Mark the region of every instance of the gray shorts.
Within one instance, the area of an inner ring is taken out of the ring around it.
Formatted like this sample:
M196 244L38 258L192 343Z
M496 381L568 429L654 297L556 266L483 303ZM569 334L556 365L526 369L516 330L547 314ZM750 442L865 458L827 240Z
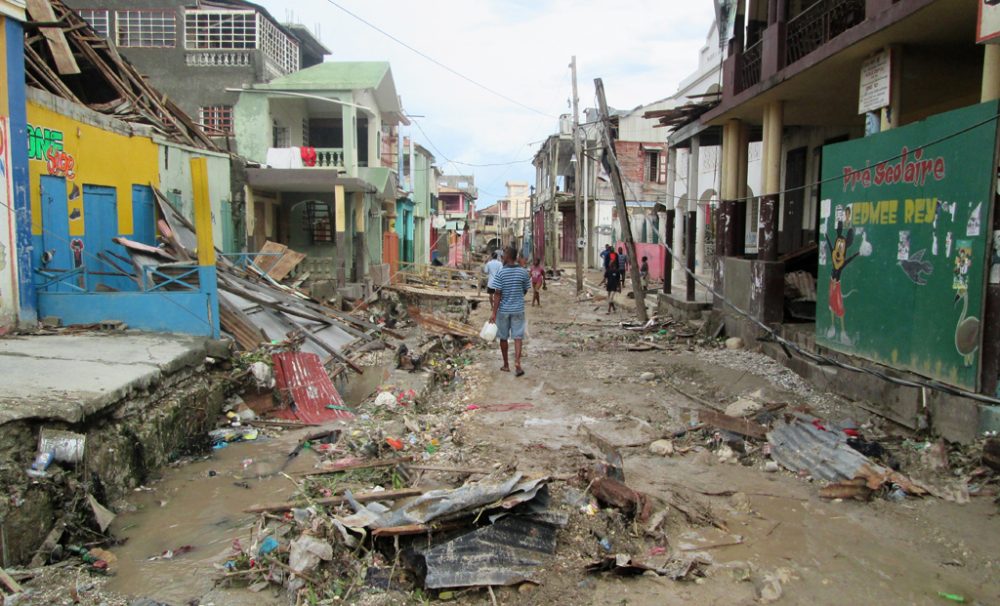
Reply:
M508 339L520 340L524 338L525 324L525 316L524 312L510 313L498 312L496 322L498 329L497 337L501 340L510 340Z

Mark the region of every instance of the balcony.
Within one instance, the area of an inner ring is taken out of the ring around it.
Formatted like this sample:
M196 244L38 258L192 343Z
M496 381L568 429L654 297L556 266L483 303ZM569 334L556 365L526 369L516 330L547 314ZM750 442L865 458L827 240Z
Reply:
M863 22L866 17L866 0L819 0L788 21L785 65L791 65L853 27Z
M756 43L746 49L742 56L742 63L737 74L736 92L740 92L758 83L761 78L762 56L762 49L763 45L761 41L757 41Z
M266 164L271 168L286 169L333 169L346 170L344 148L277 147L279 148L268 148ZM314 156L309 152L315 152Z
M193 67L230 67L249 66L253 64L253 51L247 50L239 51L209 51L187 52L185 56L186 65Z

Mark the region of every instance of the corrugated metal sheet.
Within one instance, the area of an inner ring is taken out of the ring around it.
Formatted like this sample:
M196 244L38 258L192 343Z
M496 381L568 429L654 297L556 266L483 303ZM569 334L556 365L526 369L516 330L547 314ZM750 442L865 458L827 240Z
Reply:
M477 586L504 586L530 579L535 569L545 563L545 556L554 553L556 548L556 527L546 522L529 517L507 516L490 525L424 551L427 572L425 586L432 589Z
M311 353L297 352L273 353L276 385L283 402L290 404L287 409L276 411L275 416L298 420L308 423L318 424L341 419L354 418L348 411L326 408L330 405L344 407L344 402L334 386L318 355Z
M787 469L794 471L805 471L817 478L828 481L850 480L861 475L868 475L867 471L879 468L868 459L847 445L846 436L842 433L822 430L803 420L796 420L795 422L778 426L768 434L772 458Z

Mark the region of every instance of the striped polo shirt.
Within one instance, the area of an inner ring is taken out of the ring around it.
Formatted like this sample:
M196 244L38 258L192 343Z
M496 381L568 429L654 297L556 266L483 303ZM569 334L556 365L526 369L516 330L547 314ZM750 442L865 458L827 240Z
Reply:
M528 271L517 265L505 266L494 275L487 285L501 292L501 298L498 311L504 313L523 313L525 309L524 297L530 286L530 277Z

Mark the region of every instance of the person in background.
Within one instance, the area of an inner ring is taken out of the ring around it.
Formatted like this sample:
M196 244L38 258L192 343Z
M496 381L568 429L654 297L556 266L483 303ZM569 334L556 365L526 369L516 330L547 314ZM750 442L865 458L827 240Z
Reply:
M627 273L629 260L627 255L624 250L620 245L618 248L617 261L619 277L619 286L618 291L621 292L624 281L624 277Z
M617 263L610 263L605 273L605 279L608 301L608 309L607 313L610 314L616 310L615 297L621 288L621 275Z
M494 289L490 288L489 285L492 281L495 274L504 266L500 259L501 253L500 249L493 252L491 257L483 267L483 273L487 274L487 292L491 297L494 293Z
M532 301L532 306L541 305L540 300L540 290L545 286L545 273L544 269L541 265L540 259L536 258L530 272L531 284L533 292Z
M439 256L438 252L436 250L432 252L432 266L436 266L438 267L443 266L443 264L440 259Z
M500 371L509 372L508 349L508 340L512 338L515 344L515 374L519 377L525 374L521 366L522 346L525 329L525 308L524 299L529 289L530 279L528 271L517 264L517 251L511 246L504 250L504 267L496 273L488 287L493 288L491 323L496 323L503 363Z
M606 244L604 249L601 251L600 256L602 260L603 266L603 271L605 275L602 275L602 280L600 285L604 285L606 277L605 277L608 267L610 260L610 255L612 254L613 250L610 244Z
M643 256L641 262L640 270L641 282L644 289L648 287L649 268L648 263L648 257Z

